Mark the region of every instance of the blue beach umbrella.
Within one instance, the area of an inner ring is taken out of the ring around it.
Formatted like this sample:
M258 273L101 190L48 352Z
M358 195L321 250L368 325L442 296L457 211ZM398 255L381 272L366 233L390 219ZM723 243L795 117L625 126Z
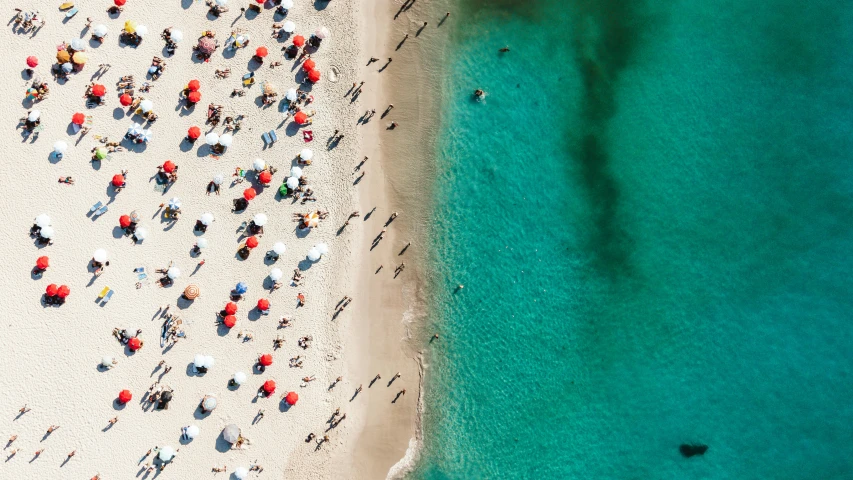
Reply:
M235 286L235 291L236 293L241 295L246 293L248 289L248 285L244 282L240 282Z

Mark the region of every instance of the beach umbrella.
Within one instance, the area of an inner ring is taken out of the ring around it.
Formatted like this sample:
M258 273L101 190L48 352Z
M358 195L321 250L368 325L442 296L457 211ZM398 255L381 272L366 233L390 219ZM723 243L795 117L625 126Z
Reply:
M127 0L114 0L115 5L117 6L121 6L125 5L126 1Z
M257 305L258 310L264 311L269 310L270 306L270 304L269 300L263 298L258 300Z
M329 30L325 27L319 27L319 28L315 30L315 36L321 39L326 39L330 34Z
M82 113L77 112L79 113L74 113L72 117L72 123L76 125L83 125L85 121L85 115Z
M300 153L300 157L305 160L311 160L313 157L313 152L311 149L305 148Z
M193 300L199 296L200 290L198 286L194 284L190 284L185 288L184 292L184 296L189 300Z
M327 254L329 249L327 244L325 243L320 243L315 246L322 256L323 255Z
M211 38L206 36L199 39L198 44L198 50L204 54L209 54L213 53L216 49L216 42Z
M198 91L200 88L200 82L196 79L194 79L189 81L187 87L191 92Z
M46 256L42 256L37 259L36 263L36 267L41 270L47 269L49 266L49 258Z
M261 158L256 158L253 162L253 168L258 171L259 171L264 169L266 165L264 161L265 160L259 159Z
M124 390L120 391L118 397L119 402L123 404L128 403L132 398L132 393L128 390Z
M219 135L213 132L211 132L206 135L205 140L206 144L211 146L216 145L219 141Z
M265 367L273 364L273 358L271 354L264 354L259 357L259 364Z
M237 480L245 480L248 475L248 471L249 470L244 467L239 467L234 470L234 475Z
M43 228L47 227L50 225L51 221L50 217L48 215L44 214L40 214L35 218L34 222L38 227Z
M217 399L213 396L209 396L203 400L202 406L206 411L210 411L215 409L217 405Z
M86 50L86 45L84 40L80 38L73 38L70 42L70 46L72 50L78 51L82 51Z
M40 111L38 110L32 110L29 114L27 118L29 122L34 122L38 120L40 116Z
M173 29L170 34L169 37L173 43L180 43L183 39L183 32L179 30Z
M248 285L244 282L238 282L234 290L235 290L236 293L241 295L246 293L248 289Z
M297 166L293 166L290 171L291 177L293 177L297 178L301 177L303 172L301 168Z
M262 387L264 392L268 395L270 395L274 392L276 388L276 384L274 380L269 380L265 381Z
M293 33L295 30L295 23L291 21L285 21L282 27L285 32L288 33Z
M141 134L142 130L141 125L137 123L134 122L131 127L130 126L127 133L130 135L137 135Z
M253 218L253 222L258 226L263 226L267 223L268 219L266 215L262 213L257 213Z
M163 170L168 173L172 173L175 170L176 166L171 160L167 160L163 165Z
M237 442L241 434L240 428L234 424L230 424L223 429L222 435L224 440L229 443L233 443ZM237 379L237 374L235 374L235 382Z
M247 200L251 200L255 198L257 193L256 193L255 189L250 187L245 190L244 189L243 197Z
M108 32L108 27L103 24L97 24L93 29L93 34L97 37L102 37L106 36Z
M56 154L63 154L67 149L67 144L62 141L58 141L54 143L53 147Z
M67 285L62 285L58 288L57 292L57 296L64 299L65 298L70 295L70 289Z
M257 247L258 245L258 241L256 237L252 236L246 239L246 246L251 249Z
M285 95L285 98L291 102L296 100L297 98L297 93L296 89L292 88L289 88Z
M55 233L53 228L49 226L44 226L46 227L41 227L41 231L39 234L42 238L49 239L51 239Z
M268 54L268 50L265 46L261 46L256 49L255 57L256 56L262 58L266 57Z
M145 99L147 100L142 100L139 105L140 110L144 113L147 113L153 110L153 103L151 100Z
M33 68L37 67L39 62L38 61L37 57L33 56L28 56L26 59L26 63L28 67Z
M168 278L174 280L180 277L181 273L180 269L177 267L171 267L167 270L167 274Z
M214 217L212 213L205 213L203 214L202 214L199 221L203 224L203 225L208 226L214 221Z
M112 180L112 184L116 187L120 187L125 184L125 179L123 175L119 174L117 174L113 176Z
M305 45L305 40L304 36L300 35L296 35L293 39L293 44L297 46L297 47L301 47Z
M159 459L164 462L169 462L173 458L175 453L173 448L170 446L165 446L160 449L158 456ZM122 1L124 0L119 0Z
M307 214L303 217L304 223L306 223L308 227L313 228L319 226L319 216L316 212L312 212L314 213Z
M65 63L61 65L61 68L64 73L71 73L74 67L73 66L70 62L69 63Z
M108 153L106 148L102 147L98 147L95 153L96 159L101 160L105 159L107 157Z
M308 252L307 257L310 261L315 262L319 260L321 256L320 252L316 247L312 247Z
M139 37L143 37L147 35L148 31L148 27L144 25L138 25L136 28L136 33Z
M268 81L264 83L263 91L265 95L271 95L276 93L277 89L276 85L271 82Z
M130 226L132 222L131 221L130 216L126 215L122 215L119 219L119 224L121 228L126 228Z
M247 377L245 373L241 372L236 372L233 377L233 382L237 385L241 385L246 381Z
M279 281L283 276L283 272L279 269L275 268L270 271L269 278L275 282Z
M73 63L80 64L85 64L88 60L88 55L84 52L78 51L73 54L72 59Z
M219 137L219 144L224 147L226 147L226 148L231 146L233 141L233 137L231 133L225 133Z
M187 135L190 139L194 140L198 139L201 135L201 131L199 127L195 126L193 126L188 129L188 133Z
M207 238L206 237L202 237L197 240L196 244L199 249L203 249L207 247L209 243Z
M106 93L106 89L104 85L99 84L95 84L92 88L92 94L95 96L99 97L103 97Z
M203 366L208 369L213 367L215 362L214 358L211 356L204 356Z
M258 178L261 184L268 184L271 182L272 178L272 174L268 171L263 171L259 174Z
M188 101L192 103L196 103L200 101L201 99L201 93L197 91L194 91L189 93L187 97Z
M273 246L273 250L276 254L280 255L286 252L286 247L284 243L280 242L276 242Z
M310 82L315 83L319 81L321 77L320 71L316 70L310 70L307 75Z
M134 235L136 239L140 241L144 240L147 236L147 229L143 228L140 227L135 230Z
M122 106L130 106L133 102L133 97L126 93L121 95L119 99Z
M228 315L224 317L223 323L224 325L229 328L233 328L236 324L237 321L236 316L232 315Z
M58 286L55 284L49 284L46 288L46 295L49 296L54 296L57 294L58 290Z
M194 358L194 360L193 364L195 368L203 368L204 362L204 355L200 354L196 354Z
M219 6L223 6L227 4L228 2L228 0L215 0L215 3Z
M236 303L232 302L228 302L225 307L225 311L227 315L234 315L238 311L238 307Z
M281 184L278 190L278 191L281 196L286 196L288 193L288 189L286 184Z
M103 356L101 362L101 366L106 367L111 367L113 364L114 358L109 356Z
M282 3L281 1L280 6L286 9L290 9L293 8L294 2L293 4L293 0L282 0Z
M316 66L316 62L309 58L304 62L302 66L303 70L307 72L313 70Z
M285 401L291 406L296 404L298 400L298 394L295 392L290 391L287 395L286 394Z
M298 111L294 116L294 120L299 124L304 124L307 122L308 118L307 114L301 111Z
M186 432L186 436L190 439L194 439L195 438L199 435L200 431L199 427L195 425L192 425L187 428Z
M27 89L26 94L27 92L27 97L25 98L35 98L39 96L38 90L32 87L31 87Z
M141 138L143 142L147 142L151 140L153 135L153 131L149 128L142 131Z
M58 63L63 64L69 62L71 58L71 55L66 50L62 50L57 53L56 58L58 62Z
M215 185L220 185L223 183L224 179L224 175L220 174L218 174L213 177L213 180L212 180Z
M182 204L179 198L178 197L174 197L169 200L167 207L171 210L175 210L180 209Z
M141 340L137 337L130 338L127 344L129 348L131 351L135 351L139 350L142 346L142 344Z

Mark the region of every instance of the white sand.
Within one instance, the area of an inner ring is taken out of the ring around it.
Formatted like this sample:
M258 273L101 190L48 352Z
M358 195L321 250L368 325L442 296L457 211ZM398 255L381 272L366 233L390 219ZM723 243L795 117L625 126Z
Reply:
M33 37L6 30L0 38L10 53L2 76L7 175L0 179L0 201L5 209L6 293L0 302L7 315L1 361L0 433L19 436L5 451L21 450L0 466L2 478L135 478L148 459L139 461L151 447L170 445L181 450L161 478L214 478L210 467L228 465L228 471L255 463L265 467L259 477L334 478L381 477L405 452L414 429L415 405L419 394L417 365L402 346L403 280L393 281L393 263L403 242L390 226L388 235L368 262L369 243L390 213L383 176L373 156L367 166L368 177L354 188L351 172L362 151L354 120L363 113L366 96L354 104L342 97L363 69L362 27L352 0L333 0L320 9L300 0L287 17L306 36L323 24L333 33L313 57L325 76L334 65L341 72L338 84L323 80L314 87L314 142L305 144L291 122L284 124L276 106L259 109L259 84L242 97L230 97L258 45L271 49L265 65L255 71L258 82L273 80L281 92L297 84L291 62L282 59L280 43L269 38L274 12L267 10L251 20L238 16L242 2L231 1L231 11L212 21L203 3L129 0L119 18L108 18L105 2L78 2L81 11L66 23L54 0L22 3L41 10L48 24ZM183 30L185 38L146 98L153 100L160 119L151 126L155 139L145 148L133 148L93 167L89 160L96 134L119 140L132 122L119 105L114 85L120 76L133 74L140 86L153 55L163 56L160 32L169 25ZM51 97L33 106L20 102L29 83L21 74L27 54L40 57L38 72L47 79L57 43L79 36L89 41L89 31L81 32L88 16L111 29L104 43L90 49L88 66L62 86L50 80ZM190 125L204 126L207 103L223 104L228 113L248 116L230 149L218 160L204 155L203 139L190 148L182 141ZM223 185L222 196L205 196L205 186L217 172L230 176L236 166L249 169L256 156L278 168L271 188L263 189L244 214L230 214L231 203L249 184ZM274 195L297 153L307 145L315 151L314 164L304 169L319 200L302 206ZM221 47L207 64L192 60L192 47L201 31L213 28L222 44L232 28L244 28L253 37L250 46L225 59ZM279 240L289 248L276 265L288 280L294 267L305 268L303 287L286 286L272 293L262 290L270 269L263 256ZM270 216L259 246L245 262L234 257L239 241L235 229L260 211ZM159 306L168 304L183 319L187 337L165 352L159 346ZM140 400L163 371L154 369L161 359L174 368L160 380L176 391L169 410L144 410ZM227 333L213 323L237 281L247 281L250 290L240 305L237 326ZM113 65L97 82L108 86L107 105L87 110L81 95L100 62ZM200 256L207 262L192 275L199 260L190 256L195 220L208 211L217 218L205 235L211 244ZM133 210L141 215L149 237L137 246L118 232L118 217ZM50 214L55 232L54 245L38 249L26 233L39 213ZM296 234L291 213L329 209L329 218L307 236ZM165 195L154 191L153 174L167 158L179 165L180 179ZM138 49L118 45L123 22L132 19L149 26L149 35ZM29 107L41 110L43 130L37 140L25 139L14 128ZM228 451L219 434L228 423L236 423L254 444L246 451ZM113 328L143 329L144 348L131 356L110 334ZM349 415L319 450L303 441L310 431L321 437L336 406ZM202 101L189 113L180 108L179 91L192 78L201 80ZM42 294L49 283L68 284L72 294L62 307L42 306ZM157 207L173 196L183 200L182 217L173 227L161 221ZM173 261L184 273L171 288L157 288L155 271ZM69 135L68 127L74 111L93 116L94 126L87 136ZM104 274L94 279L87 266L96 248L107 249L111 261ZM217 363L204 377L188 374L196 353L212 355ZM336 233L350 211L378 206L370 220L355 219L339 237ZM315 265L304 262L307 251L320 241L330 245L330 253ZM111 176L128 168L128 187L114 196L108 186ZM195 408L207 392L217 395L220 406L207 416ZM276 362L261 375L251 369L259 353L273 353ZM52 265L40 279L29 275L39 255L48 255ZM203 295L190 304L177 299L190 282L199 285ZM269 378L279 383L273 398L255 399L258 387ZM300 403L285 412L278 397L291 389L300 395ZM94 202L110 200L109 212L93 221L87 214ZM335 304L346 294L355 297L352 307L332 321ZM261 317L250 311L261 296L272 301L271 315ZM197 424L202 431L196 439L182 446L180 428ZM65 140L70 146L61 162L49 158L54 141ZM249 374L249 380L237 390L229 390L226 383L237 370ZM261 132L277 127L279 143L264 151ZM337 148L327 152L324 143L336 128L347 136ZM151 281L136 290L134 268L145 266ZM105 354L119 359L115 369L103 372L96 367ZM117 292L106 306L95 301L104 285ZM121 389L129 389L135 398L122 408L114 401ZM313 346L304 351L295 344L304 334L313 336ZM277 330L279 317L296 317L294 327ZM230 79L214 79L214 68L231 67ZM302 354L305 368L289 368L287 359ZM236 337L240 330L252 332L255 341L244 343ZM308 305L297 310L295 295L304 291ZM285 348L272 352L277 333L285 337ZM310 374L318 379L302 389L299 379ZM76 185L57 184L58 177L71 175ZM391 387L385 386L396 370L404 373ZM386 266L382 274L372 278L377 260ZM16 419L17 410L26 403L33 410ZM46 439L41 438L52 423L61 427ZM326 388L340 374L345 380L331 391ZM395 405L390 402L402 387L408 391ZM261 407L267 415L254 426L252 422ZM364 384L364 392L349 402L357 385ZM267 65L277 59L285 64L271 71ZM384 378L368 389L375 372ZM119 423L105 431L110 418L117 416ZM63 465L69 451L77 454Z

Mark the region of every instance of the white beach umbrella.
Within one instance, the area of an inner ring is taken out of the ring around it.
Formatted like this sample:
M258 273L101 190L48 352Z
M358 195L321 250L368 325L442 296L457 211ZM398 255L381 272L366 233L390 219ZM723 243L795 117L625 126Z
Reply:
M41 214L36 217L34 222L38 227L43 228L44 228L50 225L51 221L50 217L46 214Z
M70 43L71 48L76 51L85 51L86 47L86 45L85 41L80 38L73 38Z
M109 356L104 356L101 361L101 365L104 367L109 367L113 366L113 364L114 358Z
M172 267L167 270L167 274L168 278L174 280L180 277L181 273L180 269L177 267Z
M330 33L328 29L325 27L319 27L315 32L315 36L316 36L321 39L325 39L325 38L329 37Z
M67 143L66 143L62 141L58 141L54 143L53 148L55 153L60 154L64 154L64 153L67 149Z
M219 141L219 135L214 132L210 132L205 136L205 140L206 144L211 146L216 145Z
M108 255L105 249L97 249L94 253L93 255L93 259L97 262L99 263L103 263L107 261Z
M142 112L146 113L150 112L153 108L153 101L146 99L140 102L139 106Z
M222 434L224 440L229 443L234 443L238 440L241 435L241 431L239 427L235 424L229 424L223 429Z
M223 146L224 147L229 147L231 146L233 141L233 137L231 133L226 133L222 135L221 135L219 139L219 144Z
M205 398L202 405L205 410L210 411L215 409L218 403L216 397L212 396L208 396L210 397Z
M268 219L266 215L262 213L257 213L253 218L253 222L258 226L263 226L267 223Z
M186 433L187 437L191 439L192 439L196 438L199 434L200 432L200 428L196 425L192 425L187 428Z
M297 98L297 93L296 89L293 88L289 88L291 89L288 89L285 95L286 99L292 102L296 100Z
M134 237L135 236L137 240L141 241L145 239L147 237L147 233L148 233L147 229L138 226L134 233Z
M215 362L213 357L211 356L206 356L205 355L203 364L204 368L212 368Z
M140 37L145 37L148 33L148 27L144 25L138 25L136 28L136 34Z
M180 43L183 39L183 33L181 30L173 29L170 34L170 39L175 43Z
M294 32L296 27L294 22L290 21L285 21L282 27L285 32L290 33Z
M143 130L141 125L138 123L133 123L129 128L127 133L130 135L137 135L141 134Z
M308 148L304 148L300 153L300 157L305 160L311 160L313 157L313 151Z
M292 177L296 177L297 179L302 176L302 170L301 168L297 166L293 166L290 173Z
M319 260L321 256L321 253L315 246L308 251L307 257L310 261L315 262Z
M153 136L153 133L151 129L149 128L150 129L146 129L141 132L141 139L145 142L147 142L151 140Z
M225 6L228 2L228 0L216 0L216 4L219 6Z
M170 209L175 210L180 209L182 204L179 198L178 197L174 197L169 200L167 207Z
M214 221L214 217L212 213L205 213L203 214L202 214L199 221L203 224L203 225L208 226Z
M289 177L286 182L287 187L292 190L297 188L299 184L299 181L297 177Z
M294 2L293 4L293 0L282 0L280 6L286 9L290 9L293 8Z
M279 269L275 268L270 271L269 278L275 282L279 281L283 276L283 272Z
M248 475L248 469L244 467L239 467L234 470L234 475L237 480L244 480Z
M196 354L194 358L194 360L193 364L195 368L201 368L204 366L204 362L205 356L201 354Z
M236 372L233 377L233 380L236 385L241 385L246 381L247 377L245 373L241 372Z
M53 228L49 226L46 226L41 228L40 236L46 239L51 239L55 233Z
M280 255L286 252L286 247L284 243L280 242L276 242L273 246L273 250L276 254Z
M263 170L266 166L265 162L264 160L260 158L256 158L253 162L253 168L258 171L259 171Z
M321 255L324 255L328 253L329 249L327 244L325 243L320 243L315 246L315 248L317 248Z
M175 451L171 446L163 446L159 452L158 457L161 461L166 462L170 461L174 457Z
M102 37L106 36L108 32L108 28L103 24L99 24L94 27L93 31L94 35L98 37Z
M38 110L31 110L27 118L29 122L34 122L38 120L40 116L40 111Z
M223 183L224 179L224 175L220 174L218 174L213 177L213 183L216 185L220 185Z
M196 244L199 249L203 249L207 247L209 243L207 238L203 237L199 237L196 243Z

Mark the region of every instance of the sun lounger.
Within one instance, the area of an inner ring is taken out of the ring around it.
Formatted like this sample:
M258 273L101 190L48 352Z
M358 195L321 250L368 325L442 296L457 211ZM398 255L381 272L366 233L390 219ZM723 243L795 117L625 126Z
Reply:
M277 135L276 134L274 130L270 130L268 133L268 134L271 139L271 143L274 143L278 141Z
M114 293L114 290L109 290L109 291L106 295L103 300L104 305L105 304L110 300Z
M72 8L66 12L66 17L69 18L73 17L75 15L79 12L79 9L76 7L74 7Z
M93 205L90 209L90 212L94 212L100 208L102 207L103 203L100 201L97 202L97 203Z
M105 286L99 294L98 297L100 299L102 298L110 292L110 287L106 286Z
M105 205L103 206L95 212L95 215L98 216L102 215L108 211L108 207L109 206Z
M271 144L272 142L272 140L269 134L270 133L263 133L262 136L265 146L267 146Z

